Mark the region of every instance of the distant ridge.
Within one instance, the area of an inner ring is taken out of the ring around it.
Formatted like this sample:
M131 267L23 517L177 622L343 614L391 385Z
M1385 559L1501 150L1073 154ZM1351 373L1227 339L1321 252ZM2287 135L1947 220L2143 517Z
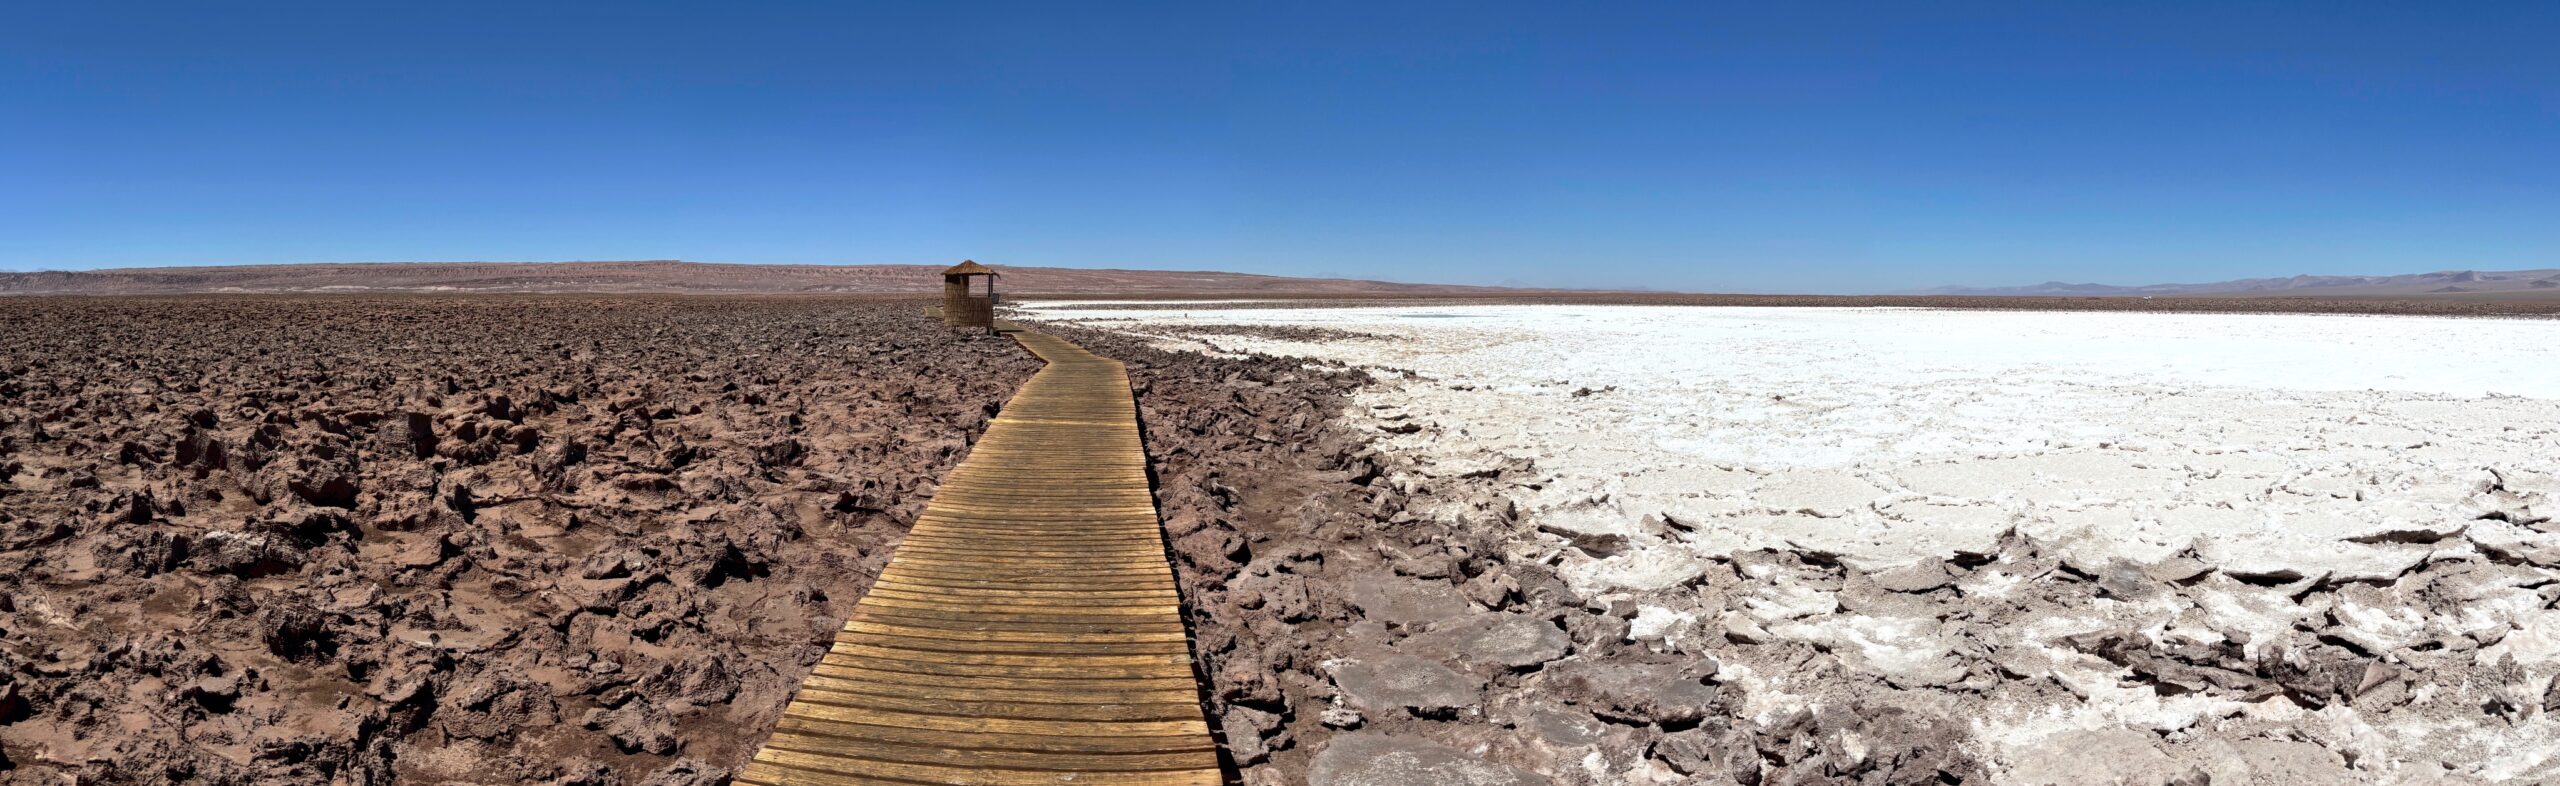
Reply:
M940 291L939 273L948 265L781 265L725 264L661 260L584 262L341 263L108 269L93 271L0 272L0 295L74 294L107 295L246 293L717 293L746 294L829 293L919 294ZM1215 295L1288 294L1387 294L1410 295L1491 294L1528 291L1493 287L1417 284L1330 278L1298 278L1221 272L1089 269L997 265L1000 294L1192 294Z
M1961 296L2164 296L2271 295L2333 296L2348 297L2469 294L2518 292L2560 294L2560 268L2510 271L2457 270L2386 276L2339 276L2299 275L2287 278L2263 278L2204 283L2127 286L2053 281L2025 286L1984 288L1951 286L1927 290L1921 294Z

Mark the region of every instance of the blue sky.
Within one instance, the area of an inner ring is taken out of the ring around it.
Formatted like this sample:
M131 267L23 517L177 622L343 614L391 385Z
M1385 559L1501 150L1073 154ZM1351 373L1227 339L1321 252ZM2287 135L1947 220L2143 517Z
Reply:
M0 8L0 269L314 261L635 259L811 263L942 262L1203 269L1433 281L1734 291L1885 291L1949 283L2161 282L2271 275L2560 267L2560 3L2010 4L1019 3L57 3Z

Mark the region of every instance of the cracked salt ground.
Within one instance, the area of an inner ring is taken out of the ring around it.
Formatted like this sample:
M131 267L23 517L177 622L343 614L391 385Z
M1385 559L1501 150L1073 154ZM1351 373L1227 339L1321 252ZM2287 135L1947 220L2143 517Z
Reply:
M1890 707L1919 719L1960 719L1988 775L2009 784L2100 781L2250 783L2536 781L2560 776L2560 611L2560 323L2426 318L1697 308L1436 308L1467 319L1403 320L1394 309L1051 311L1200 352L1289 354L1392 373L1359 394L1354 414L1403 465L1382 480L1412 497L1411 516L1460 515L1495 497L1516 518L1504 558L1551 569L1585 605L1618 616L1630 651L1724 665L1722 684L1759 724L1839 706ZM1690 774L1681 756L1657 753L1641 764L1603 766L1592 782L1675 782ZM1286 331L1311 328L1356 337L1292 341ZM2101 765L2055 751L2106 751Z

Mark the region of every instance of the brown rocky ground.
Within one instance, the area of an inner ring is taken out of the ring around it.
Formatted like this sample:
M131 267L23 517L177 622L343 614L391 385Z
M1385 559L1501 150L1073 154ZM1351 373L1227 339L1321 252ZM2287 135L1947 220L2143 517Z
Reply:
M0 783L717 783L747 757L947 467L1037 362L1005 339L953 336L918 302L741 298L79 299L0 299L0 547Z
M435 293L685 293L708 294L793 293L940 293L939 272L957 259L939 265L762 265L656 261L295 264L173 267L0 273L0 295L160 295L226 293L321 293L328 294ZM1502 288L1274 276L1223 272L1030 267L1000 263L1002 291L1009 293L1181 293L1234 295L1252 293L1340 294L1397 293L1412 295L1519 292Z

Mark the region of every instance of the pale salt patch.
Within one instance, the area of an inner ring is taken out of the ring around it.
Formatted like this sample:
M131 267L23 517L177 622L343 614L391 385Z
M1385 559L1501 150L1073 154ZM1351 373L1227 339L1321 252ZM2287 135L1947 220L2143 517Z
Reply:
M1831 614L1839 610L1837 594L1793 583L1784 583L1766 587L1744 600L1744 605L1762 623L1772 623L1806 617Z
M1359 403L1412 414L1425 430L1382 440L1386 448L1431 462L1502 455L1534 459L1549 487L1516 500L1533 520L1573 518L1571 528L1638 533L1594 519L1672 515L1701 533L1642 545L1647 550L1711 556L1748 548L1818 548L1859 566L1893 565L1973 547L2009 525L2041 540L2073 539L2075 560L2147 562L2195 544L2209 564L2241 571L2384 579L2410 566L2424 551L2345 540L2391 524L2427 527L2476 517L2466 502L2486 467L2537 478L2560 472L2560 322L2415 317L1599 306L1513 306L1116 310L1034 302L1026 312L1041 318L1131 320L1136 329L1223 324L1324 327L1390 337L1383 341L1313 342L1220 335L1218 347L1415 371L1419 377L1363 392ZM1633 554L1602 561L1575 553L1563 568L1579 590L1677 586L1706 565L1693 559ZM1931 509L1905 504L1913 493L1941 504Z
M1788 686L1779 681L1769 679L1750 666L1739 662L1722 663L1715 678L1717 682L1735 685L1743 689L1736 692L1741 704L1738 709L1742 715L1762 724L1772 723L1789 714L1813 706L1812 700L1806 696L1790 692Z
M1658 651L1679 651L1681 642L1694 631L1699 618L1693 613L1673 610L1660 606L1647 605L1639 607L1636 615L1629 622L1626 638L1631 641L1655 644Z
M1769 626L1773 633L1786 638L1828 644L1849 657L1853 663L1907 685L1945 685L1964 679L1968 669L1951 654L1954 643L1938 620L1929 618L1851 614L1829 616Z

